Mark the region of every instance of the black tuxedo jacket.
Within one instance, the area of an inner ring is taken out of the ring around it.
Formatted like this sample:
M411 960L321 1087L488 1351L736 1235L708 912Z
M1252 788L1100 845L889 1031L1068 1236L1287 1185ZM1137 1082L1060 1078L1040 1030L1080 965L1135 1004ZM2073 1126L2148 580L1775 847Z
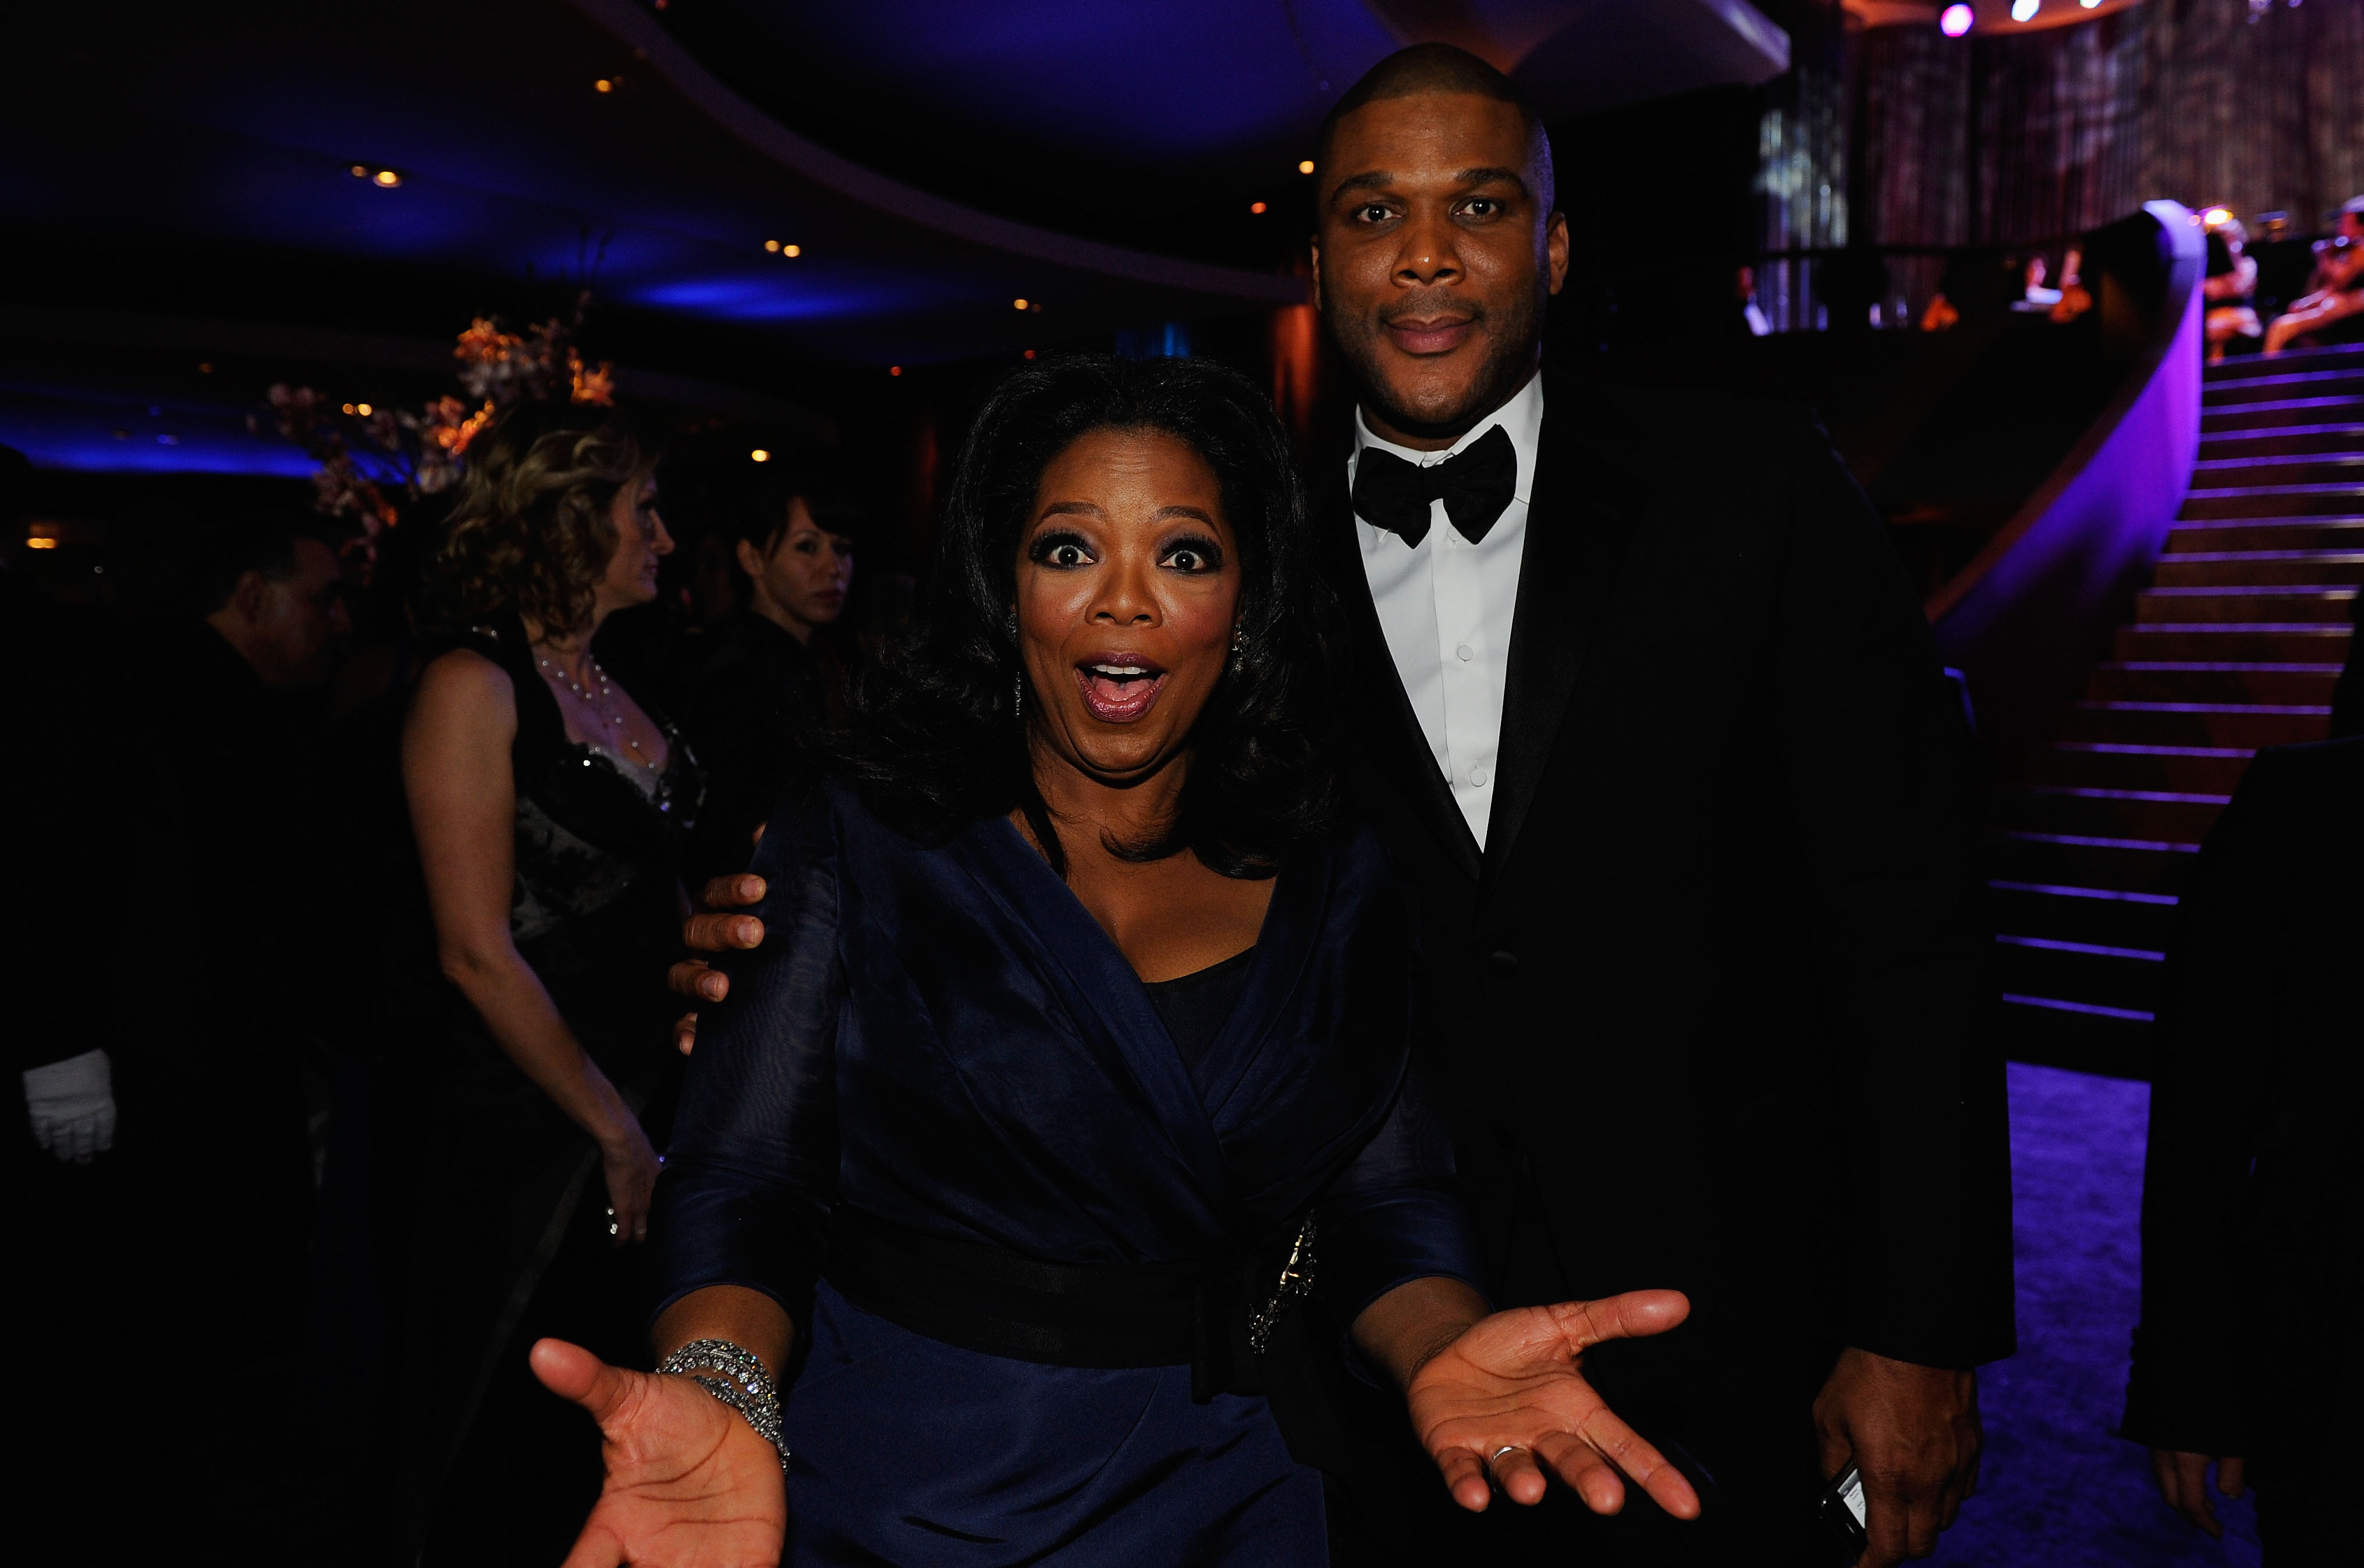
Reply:
M2123 1434L2150 1446L2247 1458L2261 1488L2285 1483L2295 1503L2311 1470L2323 1503L2353 1493L2358 1448L2352 1412L2364 1393L2364 1355L2356 1328L2364 1319L2364 1052L2358 1049L2359 977L2364 958L2364 737L2260 752L2205 844L2178 913L2158 1020L2144 1209L2142 1310Z
M1689 1294L1694 1317L1672 1336L1603 1354L1627 1396L1727 1483L1762 1462L1770 1430L1791 1463L1809 1439L1811 1398L1842 1345L1945 1368L1974 1366L2013 1350L2007 1122L1978 861L1979 818L1969 735L1915 597L1879 520L1808 414L1777 406L1604 390L1550 373L1510 651L1495 805L1481 855L1406 699L1366 588L1339 453L1316 476L1325 569L1345 610L1344 745L1353 787L1420 894L1428 1010L1423 1068L1444 1100L1498 1305L1668 1286Z

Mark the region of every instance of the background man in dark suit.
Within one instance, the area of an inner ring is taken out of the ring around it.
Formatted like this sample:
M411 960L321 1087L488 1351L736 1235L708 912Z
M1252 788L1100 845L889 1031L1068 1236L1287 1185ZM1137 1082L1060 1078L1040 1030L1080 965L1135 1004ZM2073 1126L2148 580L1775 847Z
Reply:
M2143 1219L2143 1291L2123 1435L2148 1446L2165 1500L2211 1534L2222 1534L2207 1498L2206 1468L2214 1462L2225 1495L2257 1484L2259 1529L2269 1562L2312 1564L2355 1561L2354 1506L2364 1453L2352 1414L2364 1394L2364 1054L2357 1047L2357 980L2364 953L2364 737L2260 752L2205 843L2179 911L2158 1016Z
M1871 1563L1926 1553L1975 1480L1979 1439L1973 1367L2013 1350L2007 1137L2001 1060L1990 1042L1969 742L1921 612L1879 521L1808 417L1766 405L1612 394L1538 370L1544 303L1565 277L1568 243L1544 131L1508 79L1462 51L1430 44L1392 56L1339 101L1320 145L1319 306L1362 385L1352 452L1313 478L1330 500L1323 539L1352 633L1346 714L1356 789L1422 892L1431 1018L1428 1070L1448 1104L1462 1175L1504 1306L1670 1285L1695 1304L1687 1327L1596 1365L1605 1383L1706 1471L1723 1506L1693 1528L1640 1503L1603 1528L1567 1505L1495 1509L1459 1533L1474 1560L1564 1562L1576 1538L1633 1561L1812 1562L1819 1482L1852 1457L1868 1480Z
M1339 101L1322 133L1317 278L1322 316L1362 383L1353 448L1315 472L1327 559L1350 631L1341 711L1355 791L1419 890L1423 920L1426 1074L1448 1109L1460 1171L1504 1307L1664 1285L1690 1295L1692 1320L1656 1340L1593 1351L1588 1370L1661 1448L1685 1454L1709 1513L1684 1524L1642 1500L1601 1522L1560 1487L1537 1506L1461 1515L1417 1478L1396 1489L1420 1526L1351 1486L1333 1499L1339 1562L1822 1564L1816 1506L1824 1480L1852 1460L1867 1480L1870 1565L1928 1553L1977 1478L1976 1366L2013 1350L2007 1134L2002 1060L1991 1041L1969 738L1914 595L1878 519L1807 415L1766 405L1605 392L1539 370L1544 303L1565 278L1568 243L1543 129L1507 78L1462 50L1429 44L1390 56ZM723 910L691 922L690 946L711 952L760 943L761 923ZM684 995L719 1001L725 979L693 963L675 971ZM757 890L715 886L708 902L752 902Z

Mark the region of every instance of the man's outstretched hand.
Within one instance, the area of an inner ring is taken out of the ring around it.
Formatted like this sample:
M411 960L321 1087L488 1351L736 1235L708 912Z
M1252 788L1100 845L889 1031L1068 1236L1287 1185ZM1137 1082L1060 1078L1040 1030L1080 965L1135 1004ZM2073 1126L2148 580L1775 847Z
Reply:
M1478 1322L1421 1367L1410 1382L1408 1399L1414 1428L1441 1470L1455 1501L1469 1511L1484 1511L1490 1499L1488 1474L1514 1503L1533 1506L1546 1493L1545 1466L1597 1513L1613 1514L1624 1506L1628 1478L1670 1515L1689 1520L1700 1513L1699 1498L1681 1473L1609 1408L1580 1371L1583 1352L1603 1340L1659 1334L1688 1316L1689 1301L1677 1291L1632 1292L1595 1302L1574 1302L1498 1312Z
M759 905L767 892L765 879L750 873L710 879L702 890L697 911L684 923L684 942L693 955L753 949L763 942L765 929L760 918L739 912ZM668 973L669 989L693 1002L719 1002L729 994L729 977L712 968L705 958L693 956L673 965ZM695 1009L675 1021L675 1047L686 1056L695 1046L697 1014Z
M2219 1458L2195 1452L2153 1449L2150 1456L2164 1501L2212 1538L2221 1538L2224 1527L2216 1518L2208 1495L2207 1469L2213 1462L2217 1467L2216 1488L2226 1498L2239 1498L2245 1491L2244 1459L2229 1456Z
M1844 1351L1816 1401L1813 1413L1825 1477L1834 1477L1852 1459L1863 1482L1868 1542L1858 1568L1892 1568L1905 1558L1924 1558L1935 1551L1938 1533L1953 1525L1962 1501L1976 1489L1981 1441L1975 1372L1907 1363L1851 1347Z
M742 1418L685 1376L644 1374L609 1366L578 1346L545 1338L530 1350L531 1369L546 1387L588 1410L601 1429L606 1474L601 1494L563 1568L775 1568L783 1551L787 1504L778 1452Z

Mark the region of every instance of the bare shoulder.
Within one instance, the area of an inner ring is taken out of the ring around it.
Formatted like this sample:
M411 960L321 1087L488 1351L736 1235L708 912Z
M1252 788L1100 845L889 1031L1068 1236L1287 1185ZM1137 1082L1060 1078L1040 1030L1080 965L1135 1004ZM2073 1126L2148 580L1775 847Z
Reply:
M510 675L496 663L471 648L459 648L444 653L429 663L421 672L411 701L407 727L415 735L424 728L445 733L463 732L483 738L506 740L514 733L516 722L515 690Z

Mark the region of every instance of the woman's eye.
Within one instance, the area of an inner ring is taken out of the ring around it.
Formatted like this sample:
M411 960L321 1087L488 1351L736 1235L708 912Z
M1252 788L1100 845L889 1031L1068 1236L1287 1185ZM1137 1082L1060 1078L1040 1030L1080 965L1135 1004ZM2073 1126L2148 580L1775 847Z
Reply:
M1208 562L1204 554L1197 547L1185 546L1169 552L1165 564L1185 573L1195 573L1207 569Z
M1080 545L1069 542L1053 545L1045 557L1046 564L1060 567L1075 567L1088 564L1088 554Z

